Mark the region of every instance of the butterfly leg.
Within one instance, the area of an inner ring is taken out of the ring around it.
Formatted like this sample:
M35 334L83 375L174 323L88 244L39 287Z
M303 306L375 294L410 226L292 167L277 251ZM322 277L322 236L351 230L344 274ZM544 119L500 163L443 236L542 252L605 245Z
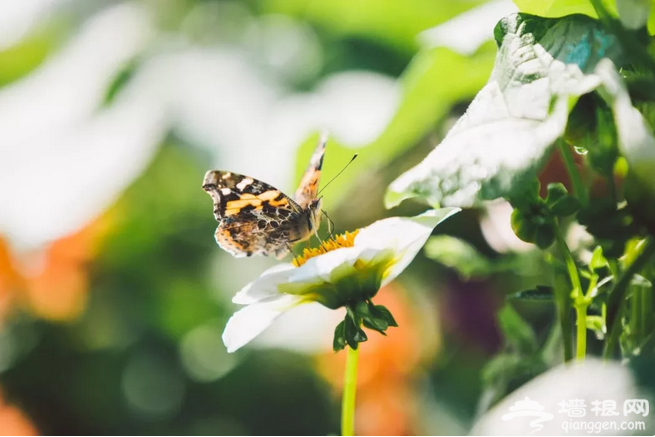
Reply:
M328 250L323 243L323 241L320 237L317 230L315 228L314 233L314 234L319 241L321 247L327 252Z
M292 255L294 259L294 264L299 265L299 260L296 256L292 249L291 245L288 244L290 243L285 243L287 248Z
M326 212L326 211L323 210L322 212L328 220L328 228L329 234L328 239L333 239L334 223Z

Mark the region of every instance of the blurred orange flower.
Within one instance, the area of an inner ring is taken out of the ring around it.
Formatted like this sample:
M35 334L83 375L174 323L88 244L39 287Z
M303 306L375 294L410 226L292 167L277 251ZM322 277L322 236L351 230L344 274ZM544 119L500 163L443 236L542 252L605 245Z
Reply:
M388 330L386 337L372 332L368 340L360 345L360 353L358 375L356 422L356 435L410 435L420 433L420 430L414 428L418 417L418 392L419 386L417 378L421 364L431 359L438 352L440 340L435 326L425 326L429 321L429 317L421 317L422 310L417 309L409 300L398 284L393 283L382 288L376 297L376 302L387 307L394 316L399 326ZM343 386L343 373L346 353L332 353L319 357L318 366L319 372L340 392Z
M30 420L21 410L14 406L6 404L0 391L0 436L26 436L39 435L37 430Z
M88 287L88 264L97 254L99 244L110 229L111 221L108 215L103 215L75 233L55 241L44 250L38 253L20 257L12 256L7 243L0 237L0 320L6 317L12 305L23 305L38 317L55 321L66 321L73 320L79 316L85 307Z

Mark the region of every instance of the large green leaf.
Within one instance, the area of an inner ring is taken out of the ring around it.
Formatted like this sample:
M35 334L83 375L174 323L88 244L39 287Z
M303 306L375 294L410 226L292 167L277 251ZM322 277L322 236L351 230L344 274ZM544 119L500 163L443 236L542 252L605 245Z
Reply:
M590 0L513 0L520 11L544 17L560 17L573 14L584 14L597 19L597 14ZM626 14L630 15L641 14L645 10L644 3L651 2L650 13L648 17L648 29L651 34L655 34L655 0L600 0L604 6L613 16L620 15L625 24Z
M538 15L544 17L561 17L573 14L584 14L592 17L597 18L597 15L592 4L589 0L514 0L514 2L521 11L531 14ZM614 0L603 0L603 3L608 10L616 11Z
M436 2L432 0L359 0L355 1L347 0L315 1L299 0L261 0L259 7L261 11L268 13L280 13L301 18L319 25L336 34L347 36L358 36L378 40L400 49L415 50L417 45L416 36L419 32L446 21L471 8L483 3L483 0L464 1L460 0L452 0L445 2Z
M473 206L481 201L512 196L522 190L526 182L535 177L556 139L563 134L570 109L578 97L597 88L601 82L594 70L599 61L604 57L620 60L619 44L614 36L606 33L599 22L583 15L568 16L561 19L547 19L525 14L514 14L502 20L495 29L495 37L499 48L494 69L488 82L444 140L425 160L392 183L386 197L387 207L397 206L403 199L418 196L425 197L431 205Z
M612 109L617 131L620 152L627 160L631 170L651 193L655 193L655 143L655 139L653 135L653 129L638 110L633 106L625 83L618 73L612 62L605 60L598 65L596 70L603 83L600 93Z

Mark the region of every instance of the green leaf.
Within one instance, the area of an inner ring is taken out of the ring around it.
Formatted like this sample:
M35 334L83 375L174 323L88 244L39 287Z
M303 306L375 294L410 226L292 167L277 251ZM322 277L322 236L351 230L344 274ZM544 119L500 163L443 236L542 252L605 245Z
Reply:
M330 33L345 37L355 36L368 38L380 43L393 46L398 49L411 50L416 49L416 37L419 32L446 21L481 3L481 0L461 2L435 2L431 0L406 0L402 2L395 0L359 0L355 2L348 0L332 0L328 2L308 2L304 0L263 0L257 3L257 9L263 13L286 14L316 24Z
M592 256L589 266L589 268L593 271L604 268L608 264L603 254L602 246L597 246L594 250Z
M604 318L600 316L595 316L591 315L586 317L586 323L587 329L594 331L596 335L597 339L602 340L606 333L606 327Z
M579 201L575 198L569 195L563 184L559 183L552 183L547 186L548 194L545 202L552 214L558 217L563 217L571 215L578 211L581 206Z
M358 325L352 318L347 316L344 321L344 334L346 342L352 349L357 349L359 343L367 341L367 335Z
M528 13L545 17L560 17L573 14L584 14L596 18L598 17L593 6L589 0L514 0L514 2L521 11ZM608 10L615 11L614 0L601 0Z
M389 326L394 327L399 327L395 319L391 313L387 308L382 305L371 305L369 308L371 312L376 317L384 319L387 322Z
M498 313L498 321L500 329L507 344L519 353L529 354L534 352L538 349L538 345L536 335L531 326L515 311L513 307L509 305L504 305Z
M551 151L554 141L563 134L569 112L578 97L595 89L601 83L593 70L603 56L620 59L619 43L613 35L607 33L599 22L580 15L565 17L561 19L546 19L524 14L514 14L502 20L496 27L495 34L499 49L494 69L490 79L440 145L421 163L401 176L391 184L385 199L387 206L391 208L407 198L419 196L425 198L431 205L474 206L485 200L516 197L528 181L533 180Z
M472 277L482 277L494 272L495 268L494 264L484 256L471 244L461 239L445 235L430 237L425 246L425 252L427 257L453 269L464 279L468 279Z
M534 213L520 209L514 209L511 216L511 226L517 237L526 242L535 244L542 249L548 248L555 241L555 229L551 218L539 212Z
M365 327L376 331L386 336L385 332L389 325L385 319L381 317L376 317L370 309L371 305L363 301L359 301L355 307L355 312L357 316L361 318Z
M335 329L333 341L333 351L337 352L345 348L346 343L345 332L345 321L341 321L336 327Z
M525 300L547 302L554 302L554 289L549 286L537 285L534 289L530 289L521 291L508 295L507 298L509 300Z
M559 201L564 198L568 197L568 191L562 183L552 183L547 186L547 196L545 200L547 206L551 207Z
M595 70L601 79L604 86L599 90L601 95L612 109L618 137L619 149L628 162L631 172L637 176L646 190L655 193L655 142L652 128L637 109L633 106L625 83L610 60L603 60Z

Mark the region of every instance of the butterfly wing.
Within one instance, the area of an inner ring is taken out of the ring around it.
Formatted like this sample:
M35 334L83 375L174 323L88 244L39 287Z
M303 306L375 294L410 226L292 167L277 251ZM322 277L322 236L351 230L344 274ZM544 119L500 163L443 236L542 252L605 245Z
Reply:
M270 185L251 177L232 172L216 171L207 171L203 183L203 189L211 196L214 203L214 215L219 224L215 234L217 242L222 248L236 257L242 257L254 255L274 255L278 257L284 256L288 251L288 245L303 237L300 233L300 225L304 216L303 209L292 199Z
M325 149L327 141L327 133L323 133L312 156L309 164L301 180L299 187L295 193L294 197L298 205L304 209L308 207L312 200L317 199L318 187Z

